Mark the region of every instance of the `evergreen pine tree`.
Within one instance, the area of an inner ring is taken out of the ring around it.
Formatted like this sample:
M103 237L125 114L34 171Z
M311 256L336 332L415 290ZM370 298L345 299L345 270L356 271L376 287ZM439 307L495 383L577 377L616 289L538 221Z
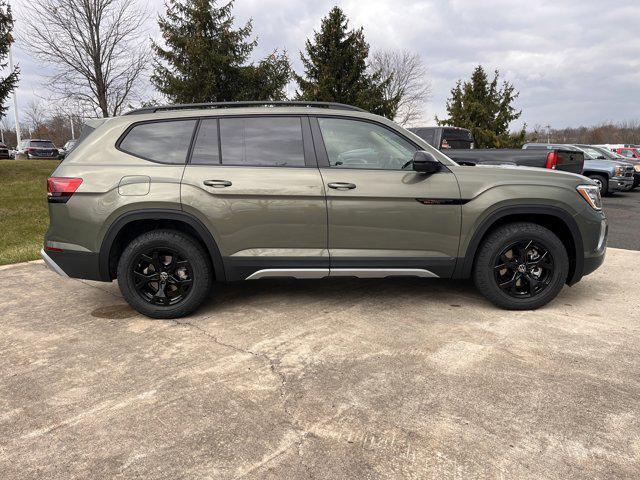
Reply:
M478 148L494 148L519 147L525 142L525 125L519 133L509 134L509 124L521 116L521 111L517 111L512 105L518 94L512 84L505 81L499 88L499 71L494 71L494 78L490 81L482 66L478 66L474 71L470 81L463 82L459 80L451 91L451 97L447 102L446 106L449 118L442 120L436 119L440 125L448 125L466 128L472 131Z
M337 5L329 12L328 16L322 19L319 32L314 32L313 42L307 38L305 49L307 54L300 52L304 68L304 76L293 74L298 86L297 97L301 100L338 102L357 106L377 114L394 118L400 98L385 99L385 87L391 79L382 79L379 72L367 73L367 62L369 47L365 40L362 28L349 31L347 18Z
M257 42L249 39L252 29L251 21L234 30L232 12L233 0L219 7L217 0L168 0L165 17L160 17L158 23L167 48L162 47L154 42L152 47L155 54L154 69L151 79L156 88L173 102L182 103L251 100L276 100L284 97L284 88L290 79L290 66L286 53L275 52L255 65L246 63Z
M0 3L0 69L4 69L8 66L8 61L6 61L11 43L13 43L12 32L14 22L10 6L6 1L2 0ZM17 86L19 77L19 68L16 67L4 77L0 77L0 119L4 116L8 108L5 104L9 96Z

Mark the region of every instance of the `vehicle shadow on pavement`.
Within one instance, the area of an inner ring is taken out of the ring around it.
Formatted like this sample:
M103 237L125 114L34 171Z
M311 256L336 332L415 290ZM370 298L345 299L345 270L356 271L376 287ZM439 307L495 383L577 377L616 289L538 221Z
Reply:
M388 309L419 308L419 307L475 309L499 312L507 312L494 306L480 294L471 280L424 279L404 277L400 278L370 279L340 278L313 280L281 279L265 279L243 282L215 283L209 299L191 317L209 316L239 310L246 312L288 307L303 311L321 304L331 310L332 306L345 305L349 306L373 304ZM571 287L565 287L557 298L542 309L557 307L579 307L586 299L585 281ZM141 316L122 300L114 304L102 305L90 312L93 317L117 320ZM107 285L96 282L84 282L120 298L117 282Z

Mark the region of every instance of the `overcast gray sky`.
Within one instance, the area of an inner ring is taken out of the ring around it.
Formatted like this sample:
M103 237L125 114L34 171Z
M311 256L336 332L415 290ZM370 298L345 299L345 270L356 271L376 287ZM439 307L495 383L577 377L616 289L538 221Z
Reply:
M446 98L457 79L468 78L476 65L481 64L489 70L499 69L504 78L512 82L520 93L516 106L524 111L521 119L531 127L537 124L555 127L591 125L607 121L640 119L640 0L557 0L553 1L481 0L427 1L381 0L355 1L236 0L234 13L239 24L253 17L254 33L260 41L255 53L256 59L275 48L288 50L295 71L301 71L299 52L310 35L333 5L340 5L350 20L350 27L364 26L365 36L372 49L406 49L420 53L429 71L428 78L432 82L433 96L425 107L423 124L434 124L434 115L444 116ZM18 95L20 108L24 109L34 95L46 96L46 69L32 60L19 44L13 54L23 70ZM164 8L162 0L147 0L149 14L149 36L159 37L156 17ZM28 0L14 1L16 27L20 30L20 10L28 5ZM149 96L155 94L149 86Z

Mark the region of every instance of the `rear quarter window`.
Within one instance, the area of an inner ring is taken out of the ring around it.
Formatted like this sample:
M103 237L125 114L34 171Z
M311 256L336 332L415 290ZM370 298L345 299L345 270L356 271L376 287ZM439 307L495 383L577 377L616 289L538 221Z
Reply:
M118 147L122 151L144 159L167 164L184 164L186 161L196 120L176 120L174 121L159 121L134 124L120 141Z

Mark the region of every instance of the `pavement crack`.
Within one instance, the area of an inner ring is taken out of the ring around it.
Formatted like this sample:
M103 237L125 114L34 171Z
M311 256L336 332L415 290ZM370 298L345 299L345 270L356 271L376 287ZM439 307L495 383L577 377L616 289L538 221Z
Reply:
M283 402L283 407L287 415L291 416L291 415L287 408L285 399L286 393L287 380L285 374L279 370L279 361L276 360L264 353L247 349L222 341L217 337L209 332L205 329L195 324L190 322L173 319L172 321L177 325L194 329L208 338L218 345L228 348L237 352L247 354L265 360L269 365L271 371L280 381L280 396Z
M279 380L279 394L283 412L286 418L286 422L298 438L285 448L265 459L248 471L234 478L239 479L244 478L252 471L268 463L275 461L289 451L294 450L300 459L303 467L309 476L308 478L314 478L312 470L303 460L303 456L302 452L304 444L310 436L313 436L313 432L301 425L289 408L287 402L287 392L288 384L286 375L280 369L280 362L264 353L245 348L223 341L200 326L191 322L177 319L170 320L176 325L189 328L201 334L210 340L215 344L232 350L241 353L253 356L267 362L271 371Z

